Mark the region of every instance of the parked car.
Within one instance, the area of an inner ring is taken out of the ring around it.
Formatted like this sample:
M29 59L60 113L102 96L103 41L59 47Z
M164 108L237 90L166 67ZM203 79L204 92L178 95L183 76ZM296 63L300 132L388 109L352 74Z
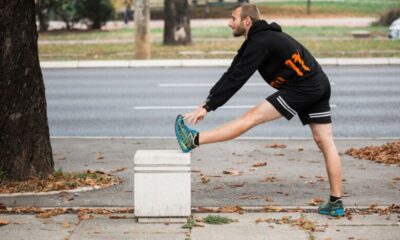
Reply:
M393 22L392 23L389 28L389 32L388 37L391 39L400 39L400 18L397 19Z

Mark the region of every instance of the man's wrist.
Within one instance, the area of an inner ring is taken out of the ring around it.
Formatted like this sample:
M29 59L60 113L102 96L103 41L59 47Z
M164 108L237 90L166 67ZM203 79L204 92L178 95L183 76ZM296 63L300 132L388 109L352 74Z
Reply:
M205 105L204 103L202 107L208 112L210 112L212 110L207 104L206 102Z

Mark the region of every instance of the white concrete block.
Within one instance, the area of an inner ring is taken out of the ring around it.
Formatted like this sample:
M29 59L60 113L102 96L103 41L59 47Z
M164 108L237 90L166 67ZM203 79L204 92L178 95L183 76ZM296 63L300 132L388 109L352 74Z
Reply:
M191 182L190 153L183 153L177 150L139 150L135 153L134 160L134 206L135 216L139 217L188 217L191 213Z
M390 64L391 65L399 65L400 63L400 58L390 58L388 59Z

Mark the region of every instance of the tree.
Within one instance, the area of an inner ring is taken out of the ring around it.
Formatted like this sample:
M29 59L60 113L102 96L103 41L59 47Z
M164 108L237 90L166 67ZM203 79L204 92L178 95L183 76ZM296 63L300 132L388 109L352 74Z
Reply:
M92 29L99 29L109 20L113 18L114 14L114 10L113 6L109 0L76 0L77 4L76 8L81 19L86 18L90 21L88 25Z
M52 5L52 1L50 0L36 0L36 12L39 22L39 31L47 31L49 26L49 11Z
M308 15L311 14L311 0L307 0L307 13Z
M3 179L25 179L32 175L45 176L53 171L54 164L52 154L47 117L47 108L44 85L38 56L37 33L35 17L35 7L34 0L14 0L10 1L0 0L0 113L0 174Z
M191 43L190 15L189 8L188 0L164 0L164 36L163 43L166 45L186 45Z

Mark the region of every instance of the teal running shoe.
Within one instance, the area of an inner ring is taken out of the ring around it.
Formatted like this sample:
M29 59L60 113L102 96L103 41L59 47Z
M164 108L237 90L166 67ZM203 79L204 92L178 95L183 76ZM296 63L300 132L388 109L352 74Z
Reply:
M176 119L175 126L175 131L178 143L180 147L184 153L188 153L189 152L195 148L198 147L194 142L195 138L198 134L198 132L188 127L184 124L183 117L182 115L178 115Z
M340 200L336 200L335 202L331 202L329 201L322 205L318 208L318 213L335 217L344 216L345 214L345 213L342 201Z

